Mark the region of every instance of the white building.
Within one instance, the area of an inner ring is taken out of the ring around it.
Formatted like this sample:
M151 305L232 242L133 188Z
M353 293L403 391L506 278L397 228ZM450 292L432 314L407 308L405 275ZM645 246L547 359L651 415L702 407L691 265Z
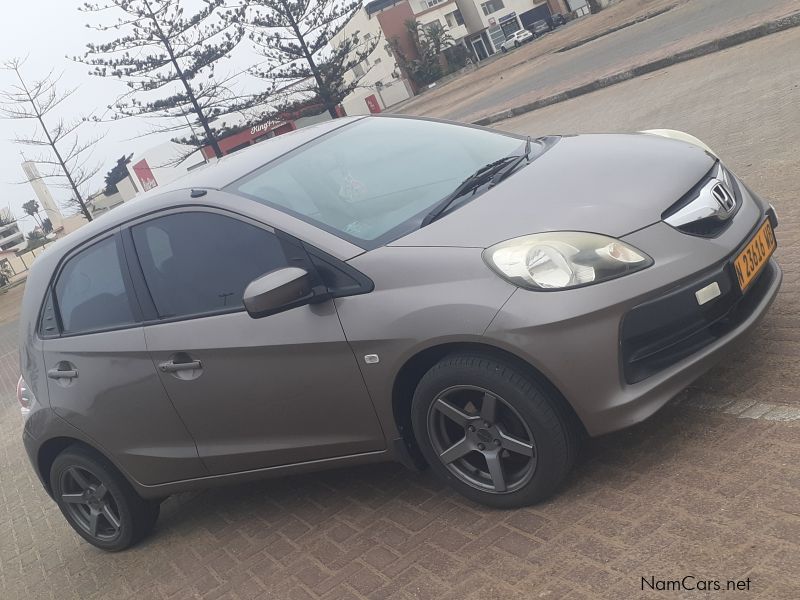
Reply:
M525 27L529 27L534 21L548 18L551 13L551 9L545 0L457 0L467 25L470 32L469 43L473 51L479 60L500 50L501 44L513 33Z
M372 44L377 38L378 42L372 53L360 64L346 73L344 78L346 86L358 80L358 87L343 100L342 105L347 115L369 114L385 108L408 98L413 95L410 84L402 77L388 40L383 32L377 16L367 11L366 5L361 7L332 39L330 45L336 47L356 32L361 43Z
M449 33L455 43L461 43L469 32L460 9L460 3L456 0L410 0L411 7L418 22L424 27L430 26L434 22L438 24Z
M200 150L192 151L190 147L172 142L165 142L146 151L135 154L127 167L133 189L133 195L167 184L195 169L208 163ZM123 189L118 188L124 196L130 194L127 182L123 181ZM123 198L126 202L133 196Z
M405 20L416 20L424 29L437 23L448 32L454 43L463 45L474 60L483 60L499 51L504 40L523 27L530 28L535 21L549 18L553 12L566 12L565 0L372 0L363 6L331 41L331 46L335 46L357 31L361 40L368 41L380 35L382 40L367 59L345 75L346 83L359 80L359 87L342 102L348 115L377 112L412 95L413 89L409 83L401 79L401 74L388 41L393 37L400 39L408 36L405 25ZM577 3L586 0L569 0Z
M24 248L27 244L24 233L20 230L9 208L0 209L0 252L15 251Z

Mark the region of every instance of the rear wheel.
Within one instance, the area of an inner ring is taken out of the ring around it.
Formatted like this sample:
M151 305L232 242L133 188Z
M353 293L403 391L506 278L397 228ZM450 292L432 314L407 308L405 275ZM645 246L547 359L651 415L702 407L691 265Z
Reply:
M414 433L422 451L434 471L463 495L477 502L500 508L517 507L543 500L554 492L572 466L578 445L577 431L555 397L525 371L492 358L475 355L451 355L439 362L421 380L415 392L412 407Z
M90 543L104 550L117 551L125 549L139 541L151 531L159 516L160 502L143 500L113 465L102 456L81 446L71 446L62 452L53 462L50 473L51 488L55 500L65 518L75 531Z

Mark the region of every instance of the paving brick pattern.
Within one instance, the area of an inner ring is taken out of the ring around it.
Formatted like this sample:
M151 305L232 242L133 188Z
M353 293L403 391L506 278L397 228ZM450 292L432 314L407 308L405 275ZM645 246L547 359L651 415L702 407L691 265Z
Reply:
M370 466L181 495L165 502L154 536L128 552L110 556L95 549L73 534L32 475L19 440L21 423L11 395L15 378L14 324L0 327L0 576L0 599L274 599L278 600L449 599L741 598L792 599L800 597L800 422L772 420L747 412L761 402L789 409L798 406L800 343L800 270L800 231L797 72L769 71L797 38L775 36L732 51L727 60L701 59L653 77L622 85L507 123L507 128L528 132L640 128L644 126L684 126L725 151L726 160L760 192L772 198L780 210L780 259L786 270L785 286L769 317L749 341L750 350L711 372L645 424L589 442L569 482L547 503L516 511L488 510L465 501L425 474L410 473L395 465ZM671 580L688 575L701 579L750 579L750 592L642 592L641 577ZM711 83L717 92L712 96L703 91Z

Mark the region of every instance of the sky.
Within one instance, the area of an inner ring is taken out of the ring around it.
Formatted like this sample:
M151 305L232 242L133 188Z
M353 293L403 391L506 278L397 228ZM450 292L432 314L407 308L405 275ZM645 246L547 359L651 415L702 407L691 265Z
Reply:
M120 80L94 77L88 74L90 67L67 58L82 54L88 41L101 42L113 39L112 32L102 33L86 28L87 22L99 23L97 15L79 12L77 8L84 0L4 0L0 42L0 62L16 57L28 57L23 73L30 79L41 79L52 69L63 74L61 86L65 88L77 87L76 93L58 111L67 120L89 113L102 113L127 88ZM0 120L0 209L9 206L24 231L32 229L36 223L22 211L21 204L35 197L31 185L24 183L21 150L31 159L41 150L13 144L10 139L33 133L34 122ZM116 164L116 160L124 154L143 152L168 140L170 135L158 134L139 137L152 129L144 119L127 119L109 123L88 125L81 135L103 137L94 149L93 159L101 165L101 169L89 191L94 192L102 188L104 174ZM57 201L67 200L70 196L67 191L51 185L50 190ZM0 70L0 89L14 81L13 74ZM254 61L255 54L243 59L241 53L235 62ZM65 209L64 214L73 214L75 209ZM107 20L112 18L111 13L102 13ZM188 6L194 1L186 0Z

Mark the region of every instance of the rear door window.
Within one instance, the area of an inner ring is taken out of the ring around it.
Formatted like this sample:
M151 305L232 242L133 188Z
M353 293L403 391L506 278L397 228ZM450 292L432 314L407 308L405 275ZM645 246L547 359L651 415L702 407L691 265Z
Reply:
M123 276L123 268L116 238L111 237L97 243L81 251L67 261L59 276L55 289L58 308L61 319L63 333L81 333L100 330L132 324L136 321L131 303L131 297Z
M232 311L243 308L243 293L248 284L261 275L288 265L280 240L272 233L240 220L214 213L204 212L180 212L150 220L132 227L131 232L147 286L160 318L170 318Z

